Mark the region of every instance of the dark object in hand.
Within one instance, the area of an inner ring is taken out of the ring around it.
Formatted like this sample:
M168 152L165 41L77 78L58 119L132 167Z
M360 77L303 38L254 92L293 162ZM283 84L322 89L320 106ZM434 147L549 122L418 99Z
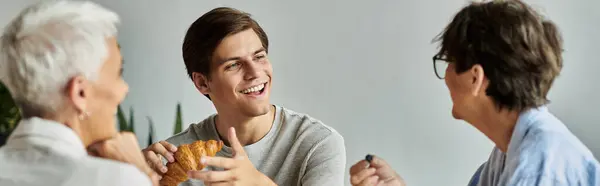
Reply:
M368 154L365 158L366 161L370 163L371 163L371 162L373 159L373 155Z

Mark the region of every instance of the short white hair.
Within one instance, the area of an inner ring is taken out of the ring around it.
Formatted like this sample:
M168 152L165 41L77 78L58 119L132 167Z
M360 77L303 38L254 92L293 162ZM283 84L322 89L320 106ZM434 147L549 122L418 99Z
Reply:
M94 3L81 1L66 1L46 1L31 5L25 9L7 25L0 39L0 79L12 94L13 98L22 109L34 115L56 112L65 99L65 88L70 79L77 75L81 75L93 81L97 78L97 74L108 55L107 39L116 36L119 19L117 14Z

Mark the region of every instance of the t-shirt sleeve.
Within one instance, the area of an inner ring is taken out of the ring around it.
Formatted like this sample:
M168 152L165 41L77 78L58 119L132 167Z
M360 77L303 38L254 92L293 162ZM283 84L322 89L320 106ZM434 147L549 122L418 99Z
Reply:
M302 186L311 186L334 185L344 185L344 181L346 158L345 146L343 137L338 132L332 132L331 134L319 142L315 144L309 153L305 174L302 176L301 183Z

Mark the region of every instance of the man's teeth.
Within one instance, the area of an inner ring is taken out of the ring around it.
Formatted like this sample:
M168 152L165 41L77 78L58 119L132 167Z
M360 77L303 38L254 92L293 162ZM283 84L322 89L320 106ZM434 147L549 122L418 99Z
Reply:
M241 93L247 94L248 93L257 92L263 89L265 85L266 84L262 84L252 87L249 88L241 91Z

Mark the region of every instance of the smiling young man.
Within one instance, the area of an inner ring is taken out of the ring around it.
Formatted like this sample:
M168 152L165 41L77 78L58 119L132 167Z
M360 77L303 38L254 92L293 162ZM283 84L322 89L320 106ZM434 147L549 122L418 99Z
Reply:
M225 145L215 158L203 157L202 161L211 167L208 171L195 171L189 173L190 180L186 181L183 185L221 184L228 185L343 185L346 159L344 141L341 135L321 122L305 114L295 112L277 105L272 105L269 100L272 84L273 70L268 57L269 42L266 34L256 21L248 14L232 8L216 8L197 19L188 30L182 47L184 60L188 74L199 91L213 102L217 113L196 124L192 124L183 132L151 146L143 151L155 171L165 173L167 167L160 161L161 156L173 162L173 153L177 150L176 146L199 140L215 139L224 141Z

